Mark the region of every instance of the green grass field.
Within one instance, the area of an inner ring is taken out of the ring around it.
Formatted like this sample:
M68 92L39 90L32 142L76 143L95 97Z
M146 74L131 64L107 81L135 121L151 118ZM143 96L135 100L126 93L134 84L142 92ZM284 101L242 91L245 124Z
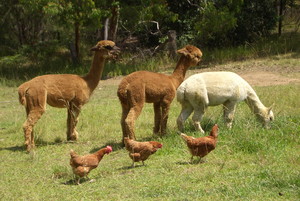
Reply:
M1 159L0 174L0 190L1 200L201 200L300 200L300 85L295 84L254 87L262 102L267 106L275 103L274 113L275 119L270 130L263 129L245 103L239 103L237 110L233 127L230 131L223 125L221 107L210 107L204 117L202 125L207 135L213 124L218 123L220 130L217 148L206 157L206 163L190 164L190 155L176 128L176 119L180 111L180 105L174 100L170 110L167 135L161 138L152 135L153 119L153 110L151 104L146 104L141 115L136 123L136 136L138 140L156 140L163 143L164 147L146 161L146 165L131 168L131 161L126 150L121 147L121 130L120 123L121 108L116 95L117 81L108 81L100 82L89 103L83 107L77 128L79 135L79 140L75 143L66 143L66 109L59 109L48 106L46 112L35 126L35 135L37 147L33 153L27 154L23 146L24 140L22 125L25 119L25 110L18 102L17 87L1 86L0 95L0 155ZM87 154L107 145L111 145L114 150L111 154L105 156L97 168L90 173L89 178L97 180L91 183L87 180L83 181L81 185L75 185L72 171L69 165L69 150L73 149L80 154ZM203 135L196 132L190 120L186 124L186 134L199 137ZM293 67L299 68L299 64L295 63Z

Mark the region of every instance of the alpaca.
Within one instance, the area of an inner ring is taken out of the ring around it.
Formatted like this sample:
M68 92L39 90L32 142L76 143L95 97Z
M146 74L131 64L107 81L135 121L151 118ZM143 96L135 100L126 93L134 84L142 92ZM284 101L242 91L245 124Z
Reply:
M122 107L121 125L123 134L123 142L125 137L129 137L131 139L135 139L134 128L134 123L140 114L143 108L144 102L153 103L154 109L154 126L153 131L156 135L158 133L165 134L167 125L168 113L170 105L176 94L177 87L181 84L184 79L187 69L191 66L197 65L201 59L202 53L196 46L188 45L181 49L177 50L177 53L181 55L176 67L171 76L169 75L145 71L138 71L130 74L124 78L119 85L117 93Z
M180 85L177 90L177 101L181 103L182 109L180 114L177 119L177 125L179 130L183 133L184 123L185 121L190 115L194 111L193 117L192 118L196 129L201 132L205 133L201 127L200 122L204 113L208 106L215 106L223 104L224 120L227 127L231 128L237 102L245 101L251 110L262 123L266 127L268 127L269 122L273 120L274 116L272 110L272 106L268 108L264 106L251 86L242 78L238 75L232 72L205 72L197 74L191 76Z
M36 77L31 80L26 82L19 86L18 91L20 103L25 106L27 118L23 125L23 127L25 138L25 145L28 152L35 147L34 139L33 128L36 123L44 113L46 108L46 103L53 107L63 108L67 108L68 115L67 122L67 140L77 141L78 134L75 128L78 121L78 116L83 105L87 103L94 90L97 86L100 80L103 71L105 60L112 58L120 51L113 41L104 40L99 42L90 50L95 52L91 68L88 74L82 77L77 75L69 74L44 75Z

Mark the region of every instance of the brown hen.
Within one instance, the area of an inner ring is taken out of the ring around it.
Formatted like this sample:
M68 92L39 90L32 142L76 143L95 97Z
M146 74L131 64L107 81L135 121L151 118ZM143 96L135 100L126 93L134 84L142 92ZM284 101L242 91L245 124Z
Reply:
M128 138L129 137L125 137L124 140L125 146L128 151L129 151L129 155L130 157L133 161L132 167L134 167L136 162L142 161L142 162L144 166L144 161L148 159L149 156L153 154L160 148L162 148L163 145L161 143L154 141L142 142L138 142Z
M181 132L181 136L185 141L191 154L192 154L191 163L193 160L193 156L197 156L201 158L200 159L199 161L210 152L215 149L217 141L218 133L218 126L219 125L215 124L212 129L209 136L195 138L191 136L187 136L186 134L182 133Z
M82 156L78 155L75 151L71 150L70 153L71 158L70 160L70 164L73 170L73 173L79 177L77 181L77 184L80 184L80 179L87 176L91 170L96 169L99 163L102 159L105 154L108 154L112 151L112 147L110 146L105 147L107 148L103 148L98 151L94 153Z

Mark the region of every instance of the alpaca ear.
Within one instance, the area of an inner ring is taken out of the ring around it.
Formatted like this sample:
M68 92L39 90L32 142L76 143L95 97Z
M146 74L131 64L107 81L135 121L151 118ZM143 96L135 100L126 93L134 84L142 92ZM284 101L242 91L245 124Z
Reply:
M186 48L183 48L176 51L178 52L176 53L186 56L190 55L190 53Z
M269 108L268 106L268 113L270 113L270 111L274 108L275 104L274 102Z
M93 47L89 50L92 51L98 51L99 49L99 47L97 45Z

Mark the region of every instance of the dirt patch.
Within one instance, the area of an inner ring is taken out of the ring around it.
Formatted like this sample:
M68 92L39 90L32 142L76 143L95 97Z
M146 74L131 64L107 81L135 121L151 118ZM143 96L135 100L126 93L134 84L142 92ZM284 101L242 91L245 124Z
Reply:
M196 69L187 71L186 78L194 74L202 72L215 71L231 71L237 73L252 85L255 86L285 85L290 84L300 84L300 58L285 57L280 59L274 58L263 59L257 60L250 60L239 62L235 62L228 64L211 66L209 67ZM113 78L101 81L100 84L107 85L118 85L123 77L124 76L119 76ZM171 74L172 70L163 73L167 74Z
M297 83L300 84L300 79L292 78L288 77L278 74L262 71L257 71L259 72L255 72L243 73L239 75L249 82L250 85L257 86L261 86L280 85L285 85L293 83Z

